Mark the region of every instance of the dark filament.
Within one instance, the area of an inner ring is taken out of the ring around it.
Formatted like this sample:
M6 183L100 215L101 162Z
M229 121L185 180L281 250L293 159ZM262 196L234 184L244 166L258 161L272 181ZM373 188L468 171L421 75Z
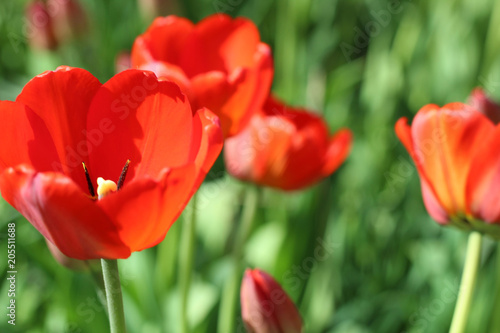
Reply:
M88 186L89 191L91 196L94 197L95 197L95 193L93 185L87 168L84 162L82 162L83 167L85 174Z
M120 175L117 185L117 190L120 190L123 185L128 169L130 162L130 160L128 159L125 164Z

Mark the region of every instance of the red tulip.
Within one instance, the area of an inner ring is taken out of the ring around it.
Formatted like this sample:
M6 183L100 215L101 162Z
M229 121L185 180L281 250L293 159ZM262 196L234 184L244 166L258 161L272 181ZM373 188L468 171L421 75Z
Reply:
M239 132L248 122L253 113L261 107L270 89L273 73L271 53L268 45L261 42L257 28L251 21L243 18L231 19L228 15L217 14L207 18L195 25L187 19L171 16L157 18L143 35L139 36L134 43L131 55L133 67L154 71L160 77L176 82L189 97L192 104L197 107L207 107L219 116L225 137L232 136Z
M286 190L294 190L306 187L333 173L347 157L351 144L351 132L344 128L329 139L327 126L320 117L301 109L289 108L270 96L260 113L254 115L248 127L238 135L226 140L224 152L227 170L230 174L239 179Z
M193 112L186 98L174 83L158 81L154 73L135 70L122 71L103 85L86 70L61 66L55 71L45 72L31 80L14 102L1 100L0 145L0 189L3 197L29 220L45 237L67 256L78 259L110 258L126 258L133 252L152 247L161 241L203 179L220 152L222 144L222 134L216 117L207 108ZM119 182L114 187L105 181L96 181L99 177Z
M286 293L278 283L269 274L257 269L247 269L243 278L241 289L241 298L242 318L248 331L254 333L301 333L303 325L301 317L297 309Z
M500 222L500 193L498 189L500 185L500 127L478 110L468 105L460 103L451 103L440 108L436 105L427 105L418 112L410 128L406 118L401 118L396 125L396 132L415 162L420 178L424 202L429 214L440 224L454 224L460 227L476 229L487 233L498 232L488 224ZM478 223L478 219L488 223Z

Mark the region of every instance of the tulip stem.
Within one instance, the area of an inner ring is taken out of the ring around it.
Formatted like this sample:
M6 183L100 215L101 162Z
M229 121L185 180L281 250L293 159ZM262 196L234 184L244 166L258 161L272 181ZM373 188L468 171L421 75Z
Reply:
M180 307L181 317L181 333L190 333L188 314L189 292L191 284L193 269L193 261L196 244L196 210L197 196L195 192L192 198L191 203L191 209L186 212L188 216L183 222L181 234L181 245L179 261L180 268L179 271L179 281L181 293Z
M236 314L238 288L242 273L241 260L243 256L243 252L244 246L251 232L252 226L257 208L258 202L258 189L251 185L246 188L243 210L241 216L241 222L239 226L233 250L233 270L223 290L221 303L219 311L218 329L218 333L235 332L234 326Z
M125 318L124 313L121 287L117 260L101 259L102 270L104 283L106 294L110 327L110 333L126 333Z
M475 283L479 266L481 250L482 236L479 232L471 232L469 236L466 255L458 297L450 329L450 333L461 333L465 331L467 320L475 285Z

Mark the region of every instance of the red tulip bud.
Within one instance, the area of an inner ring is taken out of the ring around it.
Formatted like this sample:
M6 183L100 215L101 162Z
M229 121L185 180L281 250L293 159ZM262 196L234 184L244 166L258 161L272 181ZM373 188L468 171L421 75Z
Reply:
M298 333L302 332L302 320L299 313L294 304L279 284L268 274L258 269L247 269L242 282L241 291L241 297L242 317L248 332L257 333Z

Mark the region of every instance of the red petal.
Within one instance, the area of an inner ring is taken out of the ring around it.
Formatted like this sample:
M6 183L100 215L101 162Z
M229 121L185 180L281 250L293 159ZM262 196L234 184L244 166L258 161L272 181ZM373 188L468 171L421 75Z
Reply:
M264 44L260 44L259 50L255 55L256 62L254 68L241 68L237 69L227 76L220 72L214 71L198 75L192 79L192 94L196 99L196 103L197 107L207 107L219 116L223 129L224 136L229 137L239 133L249 122L251 118L263 105L269 93L273 75L273 69L271 57L268 47Z
M199 75L192 79L191 83L192 95L194 98L194 107L198 108L205 107L216 113L221 123L225 137L240 120L244 111L243 104L233 109L228 109L225 105L245 79L247 71L243 70L238 72L237 76L231 80L222 72L214 71Z
M102 84L91 74L83 69L66 67L60 67L55 71L49 71L35 77L26 85L16 101L27 105L44 123L53 140L57 153L62 164L59 168L83 188L86 188L86 182L81 167L82 161L88 162L88 152L86 142L85 131L88 109L93 97Z
M0 174L6 168L15 166L21 164L29 164L35 169L41 171L48 171L55 170L54 166L57 166L61 164L52 138L43 120L28 107L20 103L5 101L0 101L0 113L2 120L0 123L0 142L9 143L0 145Z
M132 62L132 66L138 67L153 61L160 61L172 64L179 65L181 61L182 49L187 38L193 29L193 25L189 20L171 15L171 16L156 18L146 32L135 40L132 50L131 56Z
M195 188L196 189L200 186L203 180L222 150L223 142L223 138L219 120L210 110L204 108L197 111L193 119L193 138L191 150L191 156L190 160L194 160L199 173L197 177Z
M221 14L215 14L203 20L196 25L193 32L189 37L185 45L182 56L182 66L189 77L214 70L226 73L230 73L238 67L254 67L254 55L260 42L260 36L257 28L250 20L242 18L233 19L227 15Z
M469 106L461 103L451 103L439 109L433 105L422 108L415 117L411 128L415 155L414 159L418 161L417 165L421 165L421 173L426 175L444 209L450 214L465 213L466 209L465 187L468 174L473 155L479 146L484 145L484 140L494 128L493 124L484 116Z
M352 142L352 134L350 130L346 129L340 129L330 140L329 145L326 153L325 158L324 166L322 172L323 176L327 176L333 173L344 161L347 157L350 151Z
M154 246L164 238L168 230L178 217L193 194L193 189L195 185L196 171L194 164L162 171L157 180L147 177L130 182L121 190L98 201L98 205L110 216L115 220L122 240L130 247L131 251L139 251Z
M182 69L174 65L159 61L152 62L146 63L138 67L138 68L142 70L146 70L154 72L158 78L175 82L188 97L188 98L192 98L191 93L191 84L189 80L185 75Z
M413 158L414 157L414 153L413 144L411 136L411 128L408 124L408 120L406 117L402 117L396 122L395 129L396 134L407 150L412 157Z
M293 123L287 118L277 116L275 117L266 117L259 121L258 118L254 118L251 129L253 138L252 140L256 154L253 163L253 174L252 178L258 183L280 188L287 188L288 186L285 174L289 165L289 158L293 141L293 137L296 133L296 129Z
M136 175L157 178L162 170L166 167L175 167L185 165L188 161L192 137L192 111L186 97L181 93L177 85L171 82L163 81L159 82L153 73L136 70L128 70L118 74L104 84L102 89L97 94L90 108L88 122L89 145L92 149L90 158L91 164L90 170L93 178L102 177L106 179L117 179L127 159L131 160L127 181L131 181Z
M283 120L290 122L294 128L294 132L289 132L290 140L290 145L284 153L282 163L284 166L280 173L276 173L274 177L280 179L280 188L287 190L299 189L307 186L317 181L326 175L322 173L322 169L325 165L325 156L327 151L328 137L328 130L323 120L318 116L303 109L288 107L276 99L268 99L264 108L267 115L268 122L271 124ZM272 134L276 134L279 129L274 127ZM275 144L272 140L270 144Z
M500 222L500 193L499 189L500 181L500 128L498 125L488 138L488 131L482 135L482 144L475 155L471 165L467 182L467 199L469 212L487 222Z
M120 258L127 258L130 254L130 249L118 238L118 230L112 222L94 202L69 178L57 173L37 173L25 166L20 166L15 168L8 168L0 177L0 187L3 197L8 202L30 221L37 230L46 238L58 247L61 252L70 257L81 260L103 258L113 259Z
M418 171L420 178L423 200L427 210L432 217L439 223L444 224L448 222L448 215L439 199L436 195L434 188L429 182L420 161L416 156L411 135L411 129L407 122L407 118L402 117L398 120L395 126L395 130L398 137L405 147L414 161ZM429 106L426 107L439 108L435 105Z

